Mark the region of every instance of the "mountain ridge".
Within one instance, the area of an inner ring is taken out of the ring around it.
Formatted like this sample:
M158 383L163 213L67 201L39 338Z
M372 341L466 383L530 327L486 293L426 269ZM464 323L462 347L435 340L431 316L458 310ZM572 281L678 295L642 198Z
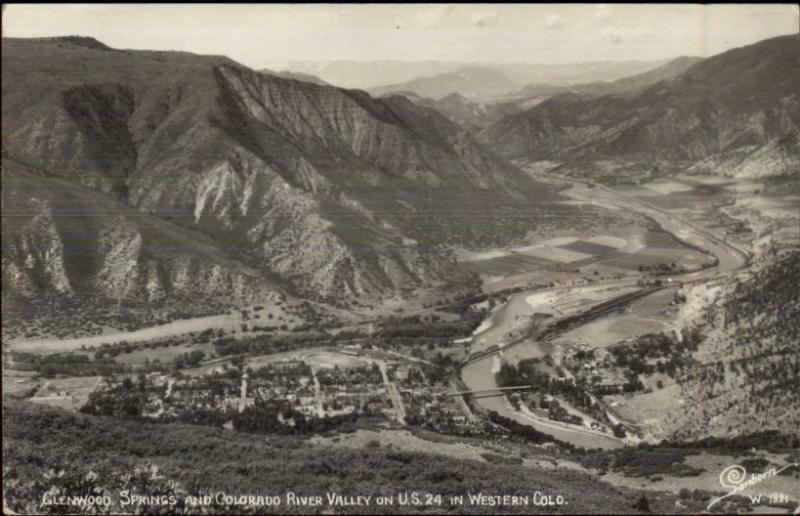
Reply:
M110 50L79 40L3 40L3 144L5 155L56 177L102 193L142 214L171 219L174 224L205 234L224 247L237 250L238 260L268 277L280 277L289 291L334 303L385 295L403 288L441 285L467 277L455 268L453 259L441 248L442 236L454 228L454 239L472 239L475 231L444 215L455 205L463 208L502 199L520 207L548 190L481 146L469 134L433 110L421 108L402 98L374 99L360 90L346 90L263 74L228 59L182 53ZM420 226L419 215L440 210L439 222ZM526 224L519 223L519 234L524 234ZM26 254L21 247L7 252Z
M550 98L566 94L580 94L588 97L615 94L621 95L633 93L663 79L677 77L702 58L683 56L670 61L663 65L648 71L607 82L594 82L571 85L539 84L530 84L518 90L491 100L483 101L467 97L457 92L437 99L424 98L417 91L401 90L394 93L407 97L418 104L432 107L470 131L476 132L507 117L518 114Z
M800 80L797 68L798 37L782 36L723 53L694 64L676 78L657 82L631 96L610 95L566 104L554 97L522 113L506 118L478 133L479 139L507 157L557 161L566 168L587 169L600 160L616 160L622 166L627 163L646 168L661 167L685 169L710 158L726 164L720 168L734 167L730 157L738 163L735 151L751 146L751 152L796 133L800 124L797 90ZM786 173L790 169L782 168L774 173Z
M579 63L555 64L456 62L430 60L416 61L387 60L369 61L340 60L336 61L290 61L283 67L294 72L301 72L316 75L333 84L343 87L367 89L402 83L421 77L450 73L460 68L473 66L498 70L521 87L535 81L552 81L561 84L583 83L598 80L612 80L638 73L663 65L670 59L659 59L652 61L588 61Z
M518 83L508 78L503 72L491 67L465 66L451 72L416 78L406 82L380 87L372 88L368 91L376 97L401 91L409 91L422 97L438 100L456 93L472 99L483 99L495 97L509 93L518 87Z

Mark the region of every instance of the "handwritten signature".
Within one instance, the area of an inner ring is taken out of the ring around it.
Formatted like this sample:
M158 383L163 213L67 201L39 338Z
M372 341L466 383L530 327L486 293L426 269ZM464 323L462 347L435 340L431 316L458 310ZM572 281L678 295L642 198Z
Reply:
M783 471L792 467L798 467L799 463L788 463L777 469L774 467L762 473L751 473L748 479L746 468L740 465L733 465L726 468L721 472L719 479L721 485L729 491L725 494L712 500L707 507L707 511L710 511L712 507L724 499L742 492L780 474Z

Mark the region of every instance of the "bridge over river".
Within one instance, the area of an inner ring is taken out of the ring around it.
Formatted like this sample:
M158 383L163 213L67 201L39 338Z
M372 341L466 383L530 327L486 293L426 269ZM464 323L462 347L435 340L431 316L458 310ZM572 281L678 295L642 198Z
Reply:
M559 335L639 301L665 287L650 286L630 291L588 308L579 313L548 321L545 327L525 335L519 335L515 326L520 306L524 307L527 297L543 290L528 291L512 296L503 308L492 317L490 326L472 339L472 353L462 366L461 377L469 392L485 392L494 394L475 398L475 403L485 410L491 410L520 423L528 425L574 445L589 448L616 448L624 446L625 442L610 435L604 435L586 428L542 420L512 409L505 399L495 377L500 368L503 351L516 346L526 346L526 355L542 356L549 352L549 342ZM663 210L607 188L600 189L604 195L599 199L592 194L584 197L579 182L573 182L576 186L565 194L583 202L614 206L643 215L655 221L667 232L690 234L703 241L705 250L717 257L717 265L700 271L672 276L673 281L683 283L699 283L711 280L740 269L746 265L749 258L746 253L730 244L723 238ZM617 281L620 289L636 287L635 280ZM559 290L557 295L567 295L576 289L587 288L581 285ZM515 335L512 340L506 341L507 335Z
M491 389L456 391L458 392L447 393L447 395L452 397L469 395L473 397L498 396L502 395L506 392L517 391L532 390L534 386L528 385L520 386L500 387Z

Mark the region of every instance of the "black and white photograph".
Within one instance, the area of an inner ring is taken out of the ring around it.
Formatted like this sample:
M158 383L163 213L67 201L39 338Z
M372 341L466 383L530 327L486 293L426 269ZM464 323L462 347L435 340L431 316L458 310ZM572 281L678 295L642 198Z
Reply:
M796 3L776 4L31 4L2 5L2 514L800 514L800 9Z

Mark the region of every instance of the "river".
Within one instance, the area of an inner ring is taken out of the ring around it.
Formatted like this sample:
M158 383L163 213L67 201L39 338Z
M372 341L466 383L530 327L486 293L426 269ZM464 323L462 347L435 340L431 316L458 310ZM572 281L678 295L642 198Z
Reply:
M562 194L576 200L604 206L612 205L618 208L637 212L654 220L665 230L690 243L706 250L718 258L717 266L692 273L673 276L677 281L704 281L741 268L747 264L747 255L742 251L728 244L723 238L647 203L604 187L589 188L577 183ZM566 427L558 423L542 420L533 420L510 407L503 396L475 398L476 403L486 410L493 410L503 416L533 427L557 438L581 447L610 449L622 447L625 443L618 439L575 427ZM473 338L470 353L481 352L494 345L503 346L511 343L506 334L519 327L536 310L527 303L528 296L541 294L543 289L522 292L510 298L506 305L491 317L491 325ZM463 367L461 373L462 380L470 390L490 390L498 387L495 377L499 364L497 355L492 353ZM520 359L542 356L550 351L549 344L530 340L500 353L513 362ZM587 286L557 288L559 296L568 295Z

